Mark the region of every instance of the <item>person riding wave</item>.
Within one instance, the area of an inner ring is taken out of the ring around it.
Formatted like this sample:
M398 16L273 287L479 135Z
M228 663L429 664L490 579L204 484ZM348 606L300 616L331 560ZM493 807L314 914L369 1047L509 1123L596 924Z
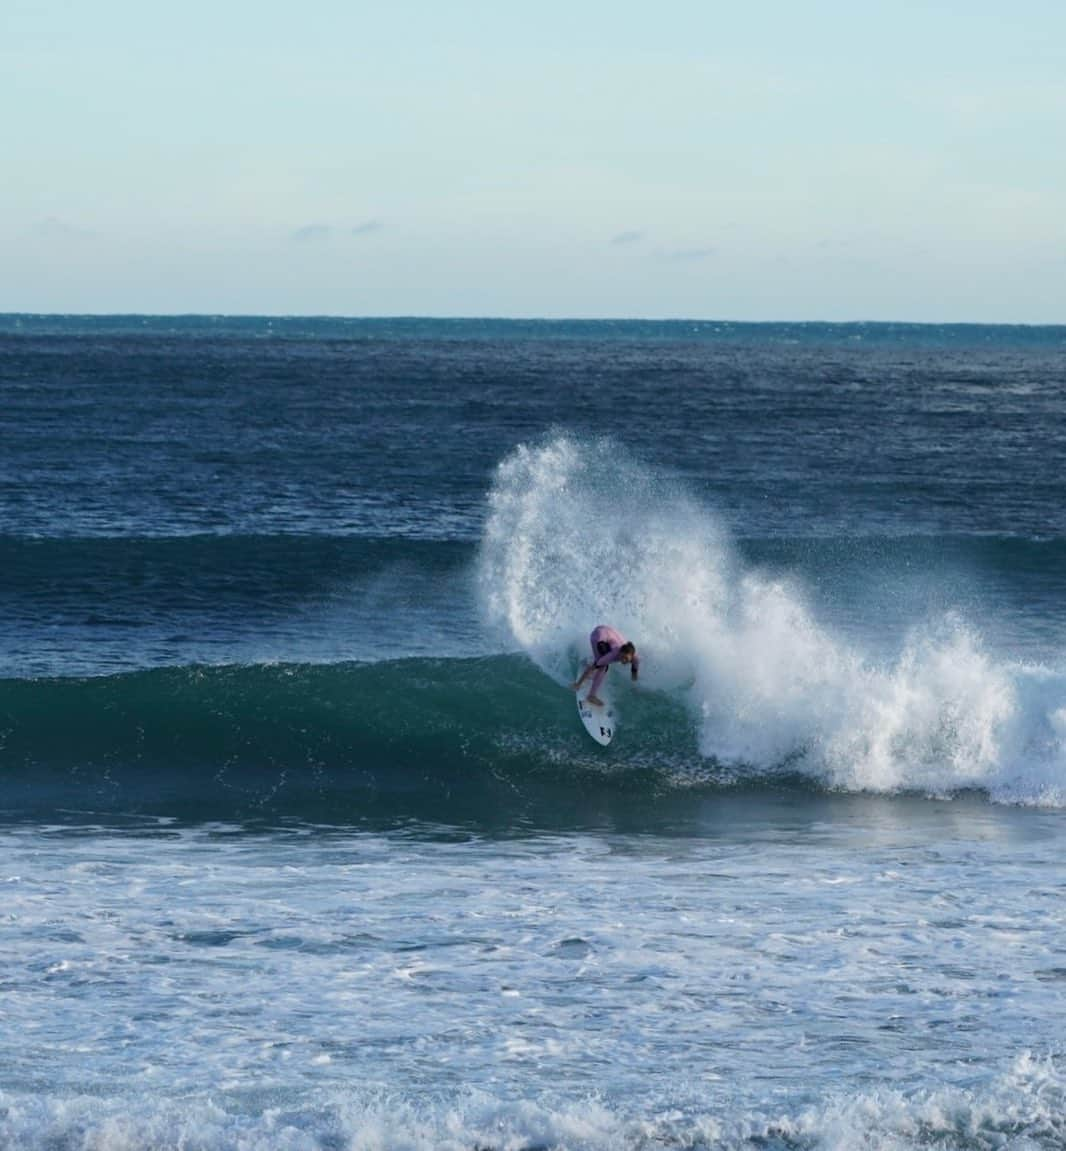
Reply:
M612 663L630 664L632 681L638 680L639 661L634 644L626 640L617 630L606 625L599 625L589 634L593 657L592 663L587 664L580 678L572 684L572 690L578 691L589 676L593 676L592 684L584 702L597 706L603 706L603 701L596 695Z

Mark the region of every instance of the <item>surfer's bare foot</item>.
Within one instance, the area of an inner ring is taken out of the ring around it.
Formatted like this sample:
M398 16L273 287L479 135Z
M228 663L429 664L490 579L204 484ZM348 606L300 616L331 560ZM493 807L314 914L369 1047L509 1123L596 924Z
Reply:
M586 698L585 702L592 705L597 706L603 706L603 701L596 697L591 695Z

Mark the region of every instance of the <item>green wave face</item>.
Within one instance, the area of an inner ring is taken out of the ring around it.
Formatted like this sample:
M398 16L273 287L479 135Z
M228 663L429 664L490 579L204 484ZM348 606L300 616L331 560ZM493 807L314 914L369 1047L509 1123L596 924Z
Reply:
M593 745L577 720L572 695L518 655L459 660L407 660L373 664L182 667L104 677L0 680L0 809L9 819L67 811L173 816L192 819L294 819L348 822L417 820L495 828L581 825L632 807L637 816L650 797L663 793L678 796L717 780L698 750L684 710L664 697L626 697L621 709L629 730L608 750Z
M926 699L938 722L885 730L880 711L858 715L856 728L798 727L772 707L744 717L752 731L768 733L765 743L724 757L705 746L706 703L697 688L667 690L610 673L619 731L609 748L596 746L579 723L572 692L522 654L460 659L411 659L376 663L185 666L97 677L0 679L0 820L134 817L394 826L412 821L501 832L615 826L633 830L683 829L704 818L723 794L777 795L932 796L977 791L998 802L1061 806L1061 743L1045 717L1061 696L1059 678L1039 669L992 677L1011 705L982 773L971 761L962 715L946 711L935 692ZM898 772L883 782L861 772L880 737L890 738ZM952 776L955 759L967 770Z

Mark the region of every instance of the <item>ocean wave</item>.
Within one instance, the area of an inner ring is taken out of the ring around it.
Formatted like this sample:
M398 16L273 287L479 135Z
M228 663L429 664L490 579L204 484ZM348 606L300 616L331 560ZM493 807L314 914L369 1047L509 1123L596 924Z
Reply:
M1066 676L1056 669L997 658L988 651L976 626L954 610L944 610L910 625L894 643L876 647L845 638L818 617L801 582L787 573L758 567L742 558L722 524L675 480L641 465L613 440L581 441L558 435L538 445L521 447L501 463L495 479L481 555L481 583L485 614L508 642L521 648L549 676L563 683L592 623L610 622L636 641L642 653L642 682L685 702L701 756L708 762L741 766L746 774L773 773L786 764L819 785L852 791L949 793L977 788L1004 802L1062 804L1066 798Z
M841 630L827 620L785 551L757 560L678 479L634 460L617 442L554 436L507 456L494 477L481 546L258 538L225 540L0 542L27 569L26 586L44 580L59 551L74 548L98 588L90 599L121 606L106 588L116 557L142 575L146 557L165 574L166 596L181 598L180 571L207 572L204 591L223 598L243 570L251 587L236 598L269 610L271 579L281 612L306 597L305 577L347 589L329 619L344 620L354 573L371 573L358 587L375 614L368 588L383 584L378 633L396 616L408 643L416 617L410 604L431 585L452 595L477 587L488 646L513 654L451 659L433 638L410 658L345 664L311 656L303 662L192 663L111 675L0 679L0 809L14 813L68 808L189 813L204 819L246 815L470 821L505 827L594 821L602 810L670 802L699 788L789 786L852 793L946 795L975 790L1004 803L1066 806L1066 671L993 653L973 619L949 607L914 618L890 638ZM617 682L620 735L606 751L592 746L577 722L568 685L586 654L588 630L597 622L611 622L637 641L642 657L640 685ZM1043 555L1040 544L999 542L994 554ZM399 575L412 569L420 574L409 587ZM877 567L865 551L858 570Z
M367 664L180 667L95 677L0 680L0 809L13 813L65 809L171 812L201 818L290 815L310 819L418 819L514 826L526 821L571 824L636 790L715 782L702 765L682 709L668 700L637 699L629 713L630 740L625 749L603 752L589 741L576 716L571 693L562 691L521 655L463 659L414 659Z
M98 677L0 680L0 810L14 817L66 810L156 813L206 819L287 817L329 820L416 820L500 827L594 825L607 816L649 826L691 808L700 792L789 787L857 792L942 794L977 789L1005 802L1061 804L1066 720L1060 679L1025 671L1036 730L1024 739L1018 714L1019 678L988 670L978 656L958 667L953 649L914 652L897 671L890 695L857 713L855 729L834 728L819 742L803 724L805 700L825 682L802 683L802 691L733 701L712 714L697 688L655 691L654 655L639 687L615 684L620 733L607 750L591 744L577 720L571 694L522 655L447 660L417 659L369 664L182 667ZM1008 737L1025 748L1010 759ZM763 707L761 725L750 718L751 707Z

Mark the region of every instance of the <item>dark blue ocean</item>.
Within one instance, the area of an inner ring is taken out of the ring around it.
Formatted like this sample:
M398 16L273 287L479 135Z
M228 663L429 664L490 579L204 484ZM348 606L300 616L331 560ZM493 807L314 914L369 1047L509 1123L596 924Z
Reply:
M340 1151L758 1149L1052 1149L1066 1140L1066 327L7 315L0 330L0 1149ZM603 750L579 726L570 685L596 623L614 624L639 646L641 677L607 676L619 733Z

